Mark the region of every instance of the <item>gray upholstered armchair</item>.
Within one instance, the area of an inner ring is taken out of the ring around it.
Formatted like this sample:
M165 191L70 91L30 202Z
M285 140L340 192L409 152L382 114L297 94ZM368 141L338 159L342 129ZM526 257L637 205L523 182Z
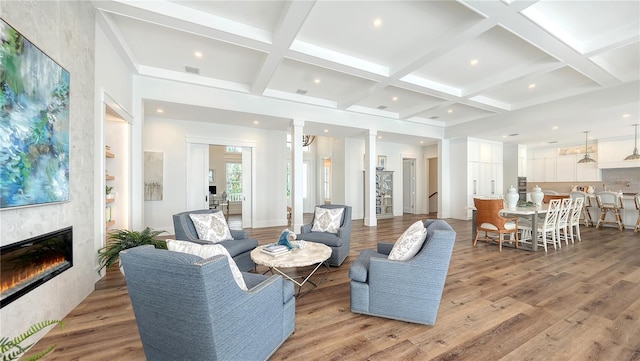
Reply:
M267 360L295 330L295 300L293 283L277 275L268 276L242 272L248 291L242 290L235 282L226 256L216 256L206 259L190 254L157 249L152 246L141 246L121 252L120 256L122 261L127 285L146 358L153 361L199 360Z
M330 247L333 252L327 262L330 266L340 266L349 254L350 248L351 221L352 215L352 210L351 206L332 204L327 205L320 205L316 207L331 209L344 208L339 228L336 233L322 232L316 232L312 230L315 219L315 212L314 217L310 224L303 225L301 228L301 233L297 235L297 240L302 240L322 243Z
M377 252L369 249L362 252L350 268L351 308L353 312L423 324L431 325L435 323L454 245L456 233L449 224L442 220L428 220L424 222L427 229L427 235L422 247L414 257L407 261L388 260L388 255L393 247L392 243L379 243Z
M218 242L225 247L232 257L241 271L247 271L255 269L255 265L250 256L250 252L257 247L258 243L257 239L252 239L248 237L248 232L241 230L236 230L230 229L230 233L234 240ZM210 242L198 239L198 234L192 221L188 214L203 214L219 212L221 210L213 210L205 209L203 210L187 211L172 215L176 240L185 240L201 244L210 244Z

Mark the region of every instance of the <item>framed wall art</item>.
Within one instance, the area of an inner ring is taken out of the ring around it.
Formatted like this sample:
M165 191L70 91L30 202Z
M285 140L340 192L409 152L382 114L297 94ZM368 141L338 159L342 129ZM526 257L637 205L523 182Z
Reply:
M164 153L162 152L144 151L144 201L159 201L163 200L163 173Z
M0 209L69 201L69 102L70 74L63 68L2 19L0 19L0 36L2 40L0 47L0 82L2 86L0 100L0 192Z

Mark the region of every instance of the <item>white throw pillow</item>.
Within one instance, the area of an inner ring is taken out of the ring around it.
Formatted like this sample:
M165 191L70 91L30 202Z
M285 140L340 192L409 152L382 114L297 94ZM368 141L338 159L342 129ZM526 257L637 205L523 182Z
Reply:
M409 227L398 239L394 245L388 257L389 260L407 261L414 257L419 251L423 244L427 234L427 230L422 221L417 221Z
M218 255L226 255L230 269L235 281L240 288L246 291L248 290L241 272L225 247L217 244L211 244L203 245L188 241L172 240L166 240L168 250L170 250L199 256L205 259Z
M210 241L214 243L229 240L233 240L225 218L222 212L213 212L215 213L197 214L189 214L189 216L193 222L199 239Z
M311 231L314 232L323 232L336 233L340 227L344 208L339 208L329 209L320 207L316 207L315 212L313 224Z

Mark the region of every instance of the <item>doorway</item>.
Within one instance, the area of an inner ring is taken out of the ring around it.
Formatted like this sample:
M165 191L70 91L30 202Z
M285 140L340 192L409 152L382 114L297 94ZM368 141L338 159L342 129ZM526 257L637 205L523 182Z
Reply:
M252 228L252 199L253 147L242 145L220 145L218 141L210 144L189 142L187 160L187 191L188 209L221 209L230 222L237 226L232 228Z

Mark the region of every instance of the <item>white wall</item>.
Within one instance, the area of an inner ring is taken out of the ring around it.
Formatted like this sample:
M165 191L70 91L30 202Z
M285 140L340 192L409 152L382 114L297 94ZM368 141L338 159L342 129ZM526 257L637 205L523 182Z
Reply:
M90 2L62 1L2 1L0 5L0 16L28 39L62 66L70 73L70 201L65 203L4 210L0 214L0 245L6 245L69 226L73 226L73 267L0 310L0 336L14 337L25 331L31 325L44 320L61 319L94 290L94 283L97 278L96 265L96 253L94 247L94 192L95 163L94 148L94 29L94 9ZM45 333L39 333L30 341L35 341Z
M255 156L253 193L254 197L253 218L253 227L286 226L286 163L287 157L286 132L180 120L171 120L149 117L145 119L143 132L145 148L164 152L165 162L164 197L163 201L144 202L145 225L155 229L165 230L173 234L173 226L172 215L186 210L186 191L187 137L208 137L228 140L230 146L237 142L255 142Z

